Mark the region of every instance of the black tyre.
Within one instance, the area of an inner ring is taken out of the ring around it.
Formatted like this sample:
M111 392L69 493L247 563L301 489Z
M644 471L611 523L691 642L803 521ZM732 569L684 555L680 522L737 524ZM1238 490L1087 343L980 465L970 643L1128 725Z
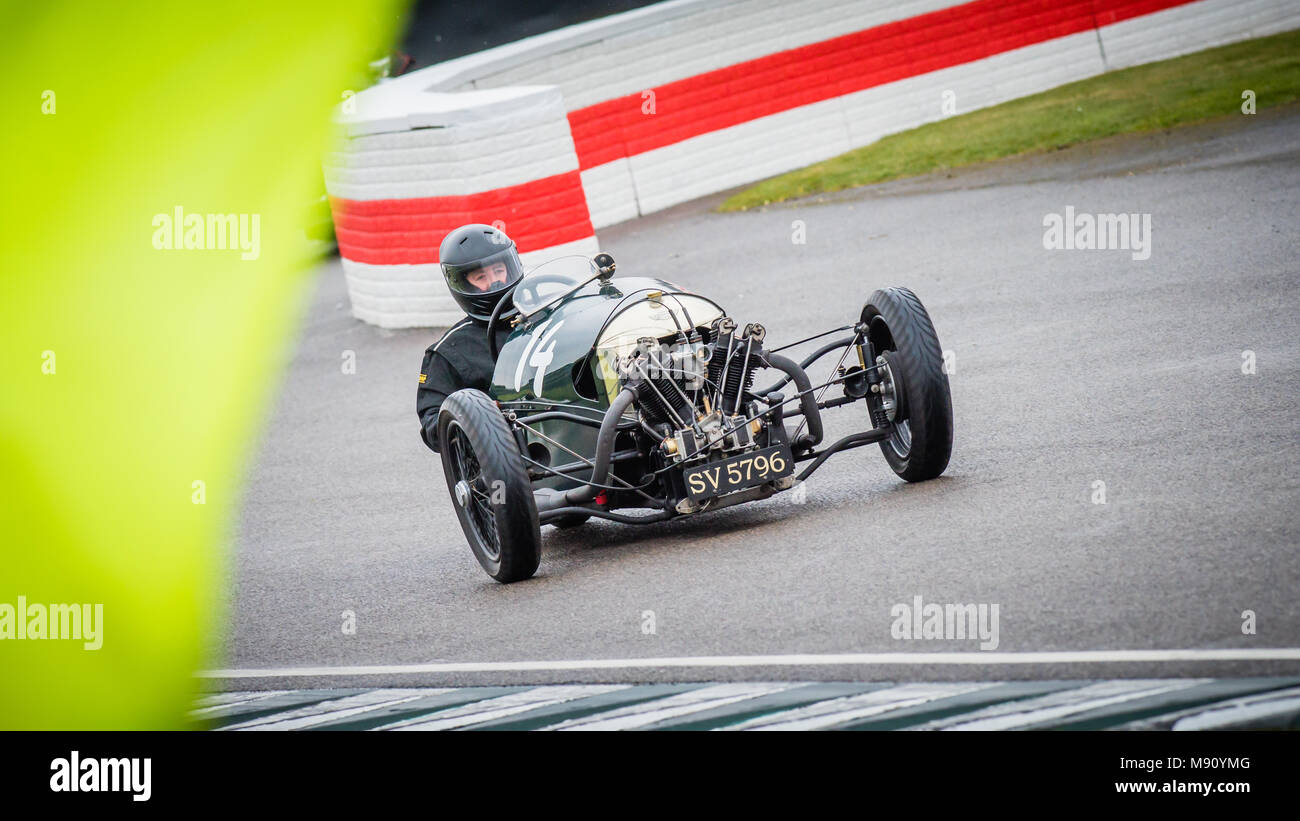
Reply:
M861 320L868 325L868 334L883 370L882 394L869 394L869 402L874 418L887 417L894 428L894 433L880 444L884 456L897 475L910 482L932 479L942 474L949 462L952 446L953 422L950 392L941 349L933 324L921 301L908 288L894 287L875 291L863 309Z
M588 521L592 517L588 514L567 514L548 522L561 529L567 529L580 526Z
M504 583L527 579L535 573L540 563L541 539L537 509L526 470L515 440L495 403L483 391L464 389L449 395L441 407L438 428L439 445L448 486L456 512L475 557L491 577Z

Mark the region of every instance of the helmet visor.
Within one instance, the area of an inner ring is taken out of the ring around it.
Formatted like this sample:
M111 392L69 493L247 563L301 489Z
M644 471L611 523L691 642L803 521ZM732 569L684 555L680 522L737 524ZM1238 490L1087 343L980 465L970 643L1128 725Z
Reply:
M473 296L497 292L509 288L523 276L522 266L513 244L501 251L472 262L461 264L443 264L442 267L449 287L454 291L467 296Z

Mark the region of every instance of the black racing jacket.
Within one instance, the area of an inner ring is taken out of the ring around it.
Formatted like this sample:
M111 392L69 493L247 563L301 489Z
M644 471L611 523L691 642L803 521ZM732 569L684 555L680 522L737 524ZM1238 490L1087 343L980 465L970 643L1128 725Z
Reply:
M417 412L420 420L422 440L430 448L438 453L437 427L439 410L447 395L464 388L476 388L485 392L490 389L495 363L489 350L485 324L466 317L451 328L425 351L417 392ZM509 335L509 326L503 323L498 332L498 350Z

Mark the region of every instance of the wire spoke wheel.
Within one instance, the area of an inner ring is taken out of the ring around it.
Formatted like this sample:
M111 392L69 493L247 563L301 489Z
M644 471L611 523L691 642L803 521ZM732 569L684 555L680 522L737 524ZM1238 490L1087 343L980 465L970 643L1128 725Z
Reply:
M500 559L500 543L489 493L485 490L481 467L466 434L458 422L452 421L449 426L449 442L451 446L453 469L458 485L461 481L470 493L465 499L457 498L457 503L466 506L478 538L485 552L494 559Z
M444 401L439 417L439 449L442 455L445 476L456 513L474 556L491 577L503 583L527 579L535 573L540 561L540 527L531 485L516 441L496 404L482 391L466 389L452 394Z

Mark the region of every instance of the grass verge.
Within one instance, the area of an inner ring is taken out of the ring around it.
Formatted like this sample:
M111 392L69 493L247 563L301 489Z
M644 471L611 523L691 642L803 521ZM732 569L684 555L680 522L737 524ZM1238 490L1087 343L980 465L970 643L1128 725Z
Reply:
M901 132L836 157L758 183L730 197L718 209L722 211L740 211L780 201L1025 154L1040 153L1116 134L1157 130L1229 116L1242 116L1244 90L1254 91L1257 109L1281 105L1300 99L1300 30L1211 49L1177 58L1116 71Z

